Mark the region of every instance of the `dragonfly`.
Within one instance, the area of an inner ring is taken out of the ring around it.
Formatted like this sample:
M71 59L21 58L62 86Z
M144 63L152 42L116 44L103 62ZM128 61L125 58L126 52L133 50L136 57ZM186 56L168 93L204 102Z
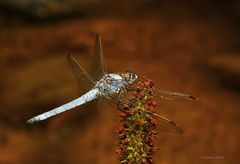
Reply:
M84 94L77 98L67 103L56 108L36 116L26 121L31 124L37 122L45 120L51 117L67 111L72 109L76 107L97 99L100 101L103 99L120 101L122 98L120 97L121 93L125 92L127 88L135 83L138 79L138 75L134 72L128 71L121 73L108 73L104 57L103 56L101 37L98 33L95 40L95 54L92 66L92 72L88 73L71 55L67 55L67 60L70 67L74 75L79 86ZM192 109L200 106L200 102L194 97L190 95L186 94L169 91L155 89L154 91L156 96L165 107L171 107L171 104L175 104L172 107L173 109L179 107ZM157 114L153 115L157 116L160 123L160 129L167 132L182 133L183 131L181 127L172 121L164 117Z

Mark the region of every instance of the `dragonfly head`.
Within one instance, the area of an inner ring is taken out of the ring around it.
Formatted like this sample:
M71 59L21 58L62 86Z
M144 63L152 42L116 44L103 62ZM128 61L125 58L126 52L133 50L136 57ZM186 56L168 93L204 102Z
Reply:
M130 84L131 85L132 84L136 81L138 77L137 74L134 73L129 71L125 71L127 72L121 74L122 77L125 78L129 85Z

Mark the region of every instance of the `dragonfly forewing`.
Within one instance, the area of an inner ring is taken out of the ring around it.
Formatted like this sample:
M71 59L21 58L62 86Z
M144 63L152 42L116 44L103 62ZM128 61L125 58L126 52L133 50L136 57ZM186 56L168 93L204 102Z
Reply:
M177 112L178 110L183 111L193 111L198 109L201 108L201 102L196 98L190 95L176 92L160 90L153 89L154 95L154 100L156 100L158 105L158 108L161 110L173 110Z
M104 57L103 56L102 45L101 38L100 34L97 34L95 42L95 52L92 63L92 68L91 73L96 80L98 80L102 78L107 72L107 69Z
M74 59L71 55L67 55L67 58L68 64L75 78L78 85L78 87L80 94L82 94L90 90L94 85L95 83L96 85L96 80L91 77L91 75L90 75L77 63L76 59Z
M180 134L184 132L183 131L181 127L174 122L164 117L154 113L154 115L158 118L159 124L159 130L166 132L176 133Z
M97 34L95 42L95 55L94 55L91 67L91 71L90 74L81 67L74 58L70 55L67 56L68 63L70 68L74 75L76 79L80 93L81 94L87 91L99 80L106 74L106 65L105 60L103 56L102 45L101 40L101 36L98 34Z

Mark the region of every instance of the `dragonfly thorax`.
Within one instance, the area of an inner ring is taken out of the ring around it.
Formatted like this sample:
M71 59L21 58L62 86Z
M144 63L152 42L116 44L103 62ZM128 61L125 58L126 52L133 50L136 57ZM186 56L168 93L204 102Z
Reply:
M103 78L96 83L95 87L99 89L101 97L102 96L111 96L117 94L122 90L120 89L126 88L129 84L127 80L119 74L107 74L103 76Z

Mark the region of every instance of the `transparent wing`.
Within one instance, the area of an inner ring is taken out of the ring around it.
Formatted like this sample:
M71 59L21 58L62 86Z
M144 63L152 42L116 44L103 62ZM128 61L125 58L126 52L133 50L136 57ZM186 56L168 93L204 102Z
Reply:
M106 73L107 71L105 70L107 70L104 57L103 58L103 54L102 47L101 38L100 34L97 34L95 42L95 52L92 65L92 71L91 73L96 80L98 80L102 78Z
M154 115L158 118L159 124L158 129L159 127L159 130L166 132L175 133L179 134L183 133L183 131L181 127L174 122L166 118L155 113L152 114Z
M71 55L67 55L67 59L69 66L75 77L78 84L79 89L81 94L90 90L96 82L77 62Z
M196 98L190 95L186 94L169 91L159 90L154 89L153 91L154 93L154 100L158 101L157 102L157 105L160 110L176 110L189 111L199 109L201 106L201 102Z
M159 123L158 126L159 130L166 132L172 133L176 133L179 134L183 133L183 131L181 127L172 121L164 117L152 112L148 111L145 112L150 112L148 113L152 114L157 117L158 123ZM124 102L128 101L128 103L132 104L131 103L128 99L127 100L128 94L126 90L123 90L117 99L119 100L117 101L122 101ZM145 110L144 108L143 110Z
M111 111L111 112L114 111L116 112L118 110L116 110L117 108L115 99L113 98L110 99L102 96L103 97L100 97L98 98L98 102L97 107L100 112Z

